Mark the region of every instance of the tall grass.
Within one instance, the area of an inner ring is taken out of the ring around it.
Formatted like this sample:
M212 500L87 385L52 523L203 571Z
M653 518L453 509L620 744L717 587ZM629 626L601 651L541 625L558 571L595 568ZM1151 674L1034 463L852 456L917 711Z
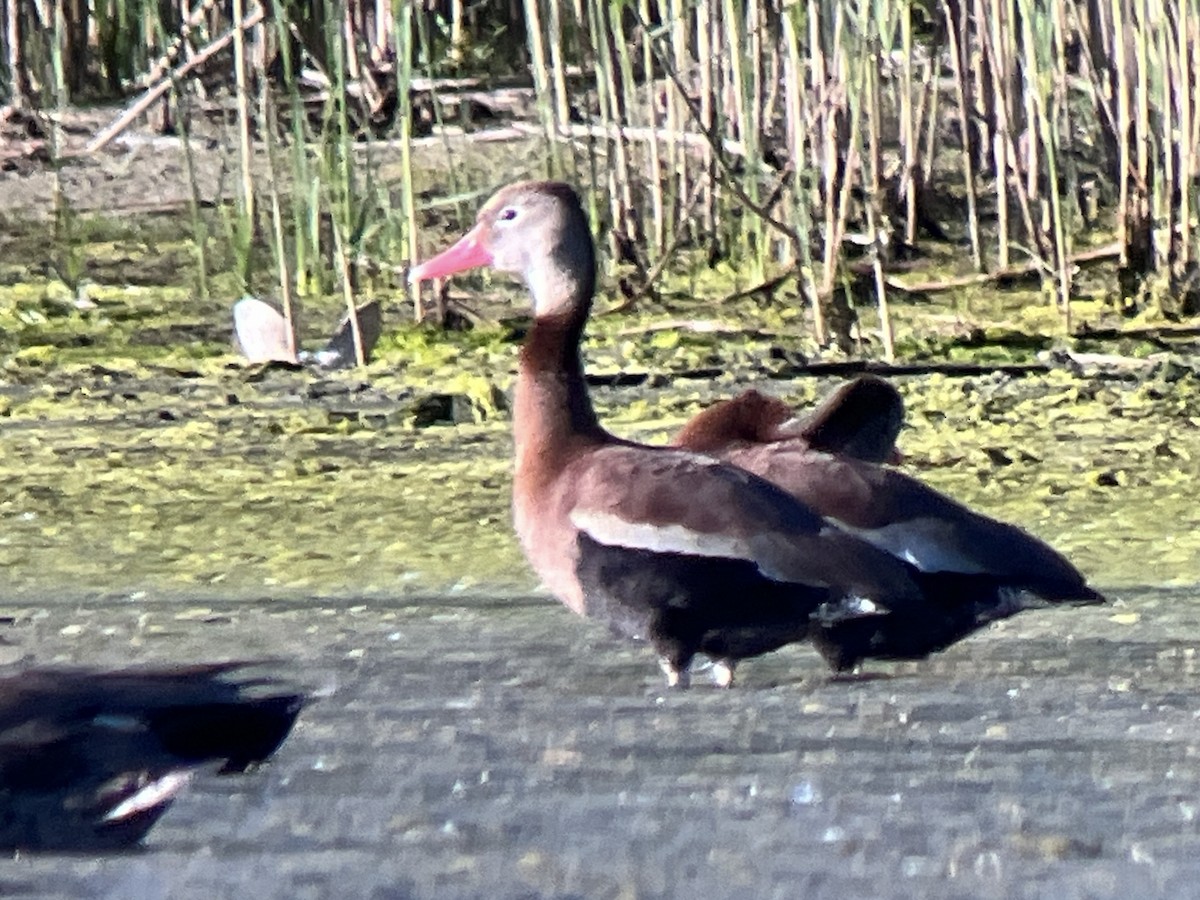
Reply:
M137 90L180 57L196 58L232 27L232 53L204 65L229 65L240 184L231 241L244 243L248 286L268 258L281 291L300 297L336 289L350 306L362 257L416 255L420 204L412 172L412 75L482 74L477 65L500 66L533 89L545 173L586 182L595 217L609 237L606 258L631 300L656 295L657 281L698 262L727 267L737 296L773 291L804 305L816 340L850 346L858 304L871 297L879 353L893 353L894 258L933 239L962 245L964 267L984 272L1034 271L1070 330L1078 248L1117 238L1124 306L1176 315L1200 312L1200 117L1196 108L1200 0L943 0L934 6L902 0L523 0L519 5L327 0L289 0L271 5L265 32L245 36L236 24L259 9L256 0L219 4L125 0L21 4L3 3L4 94L35 105L53 82L69 96ZM395 114L381 129L366 107L387 91L373 77L385 39L394 58ZM380 138L399 140L403 159L392 195L374 179L372 143ZM1099 216L1081 214L1079 191L1099 177L1106 185ZM302 58L321 72L318 89L296 77ZM472 188L451 171L449 194L462 197ZM45 31L44 11L66 11L60 27ZM278 59L269 72L261 46L268 38ZM251 102L257 84L273 90L270 102ZM431 107L438 127L443 126L437 89ZM255 257L251 251L268 237L273 250ZM277 143L281 152L263 157L262 143ZM179 90L202 90L191 76ZM86 65L61 64L82 52ZM156 26L130 26L139 15Z

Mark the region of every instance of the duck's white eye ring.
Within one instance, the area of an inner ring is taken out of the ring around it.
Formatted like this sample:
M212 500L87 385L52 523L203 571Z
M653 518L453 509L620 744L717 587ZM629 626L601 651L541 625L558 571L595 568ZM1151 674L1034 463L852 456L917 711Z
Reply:
M501 211L498 217L498 221L510 221L516 218L518 213L517 209L513 207L507 207Z

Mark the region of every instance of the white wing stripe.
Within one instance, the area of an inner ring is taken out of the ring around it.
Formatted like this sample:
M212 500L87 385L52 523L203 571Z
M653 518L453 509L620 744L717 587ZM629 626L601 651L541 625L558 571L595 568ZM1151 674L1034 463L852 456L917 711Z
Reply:
M601 544L664 553L676 553L711 558L735 559L753 563L764 576L777 582L825 587L826 583L814 575L804 573L804 561L800 559L801 551L784 535L773 533L758 534L745 539L719 534L698 532L679 524L657 525L630 522L612 513L578 510L573 510L568 517L575 526Z
M570 514L571 523L600 543L612 546L619 546L656 552L689 554L700 556L753 560L746 542L726 535L697 532L680 524L660 525L630 522L612 513L581 510L573 510Z

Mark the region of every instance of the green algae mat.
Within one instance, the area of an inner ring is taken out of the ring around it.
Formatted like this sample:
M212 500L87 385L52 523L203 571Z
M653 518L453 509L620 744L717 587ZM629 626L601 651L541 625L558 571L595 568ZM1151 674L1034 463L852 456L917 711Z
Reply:
M343 373L242 366L231 347L230 295L201 302L183 285L90 285L83 303L54 277L0 263L0 562L7 597L166 594L259 598L396 596L406 593L528 590L534 586L509 529L510 393L521 326L512 322L448 334L403 323L406 298L384 295L385 332L370 367ZM1194 483L1200 461L1200 381L1188 364L1166 365L1112 378L1048 372L902 375L896 379L909 407L901 443L908 471L987 513L1016 523L1060 548L1100 587L1196 584L1200 558ZM779 394L802 410L839 380L805 374L804 356L812 352L798 313L707 306L701 318L678 319L678 310L597 317L584 348L598 411L614 433L648 442L664 441L701 406L751 385ZM930 359L939 317L909 309L900 316L899 344L914 358ZM932 358L997 360L984 328L949 342ZM340 311L336 297L306 306L301 339L310 345L329 332ZM1048 340L1021 341L998 362L1029 362ZM184 253L163 239L154 261ZM498 285L501 295L522 307L518 290ZM1145 348L1119 346L1131 359Z

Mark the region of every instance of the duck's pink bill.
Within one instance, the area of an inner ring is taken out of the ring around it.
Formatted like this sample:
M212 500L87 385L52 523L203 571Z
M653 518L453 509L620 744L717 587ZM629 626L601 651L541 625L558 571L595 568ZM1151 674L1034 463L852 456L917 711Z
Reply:
M453 245L434 257L412 268L407 279L412 283L434 278L440 278L469 269L489 265L493 262L492 254L478 240L477 228L471 230Z

